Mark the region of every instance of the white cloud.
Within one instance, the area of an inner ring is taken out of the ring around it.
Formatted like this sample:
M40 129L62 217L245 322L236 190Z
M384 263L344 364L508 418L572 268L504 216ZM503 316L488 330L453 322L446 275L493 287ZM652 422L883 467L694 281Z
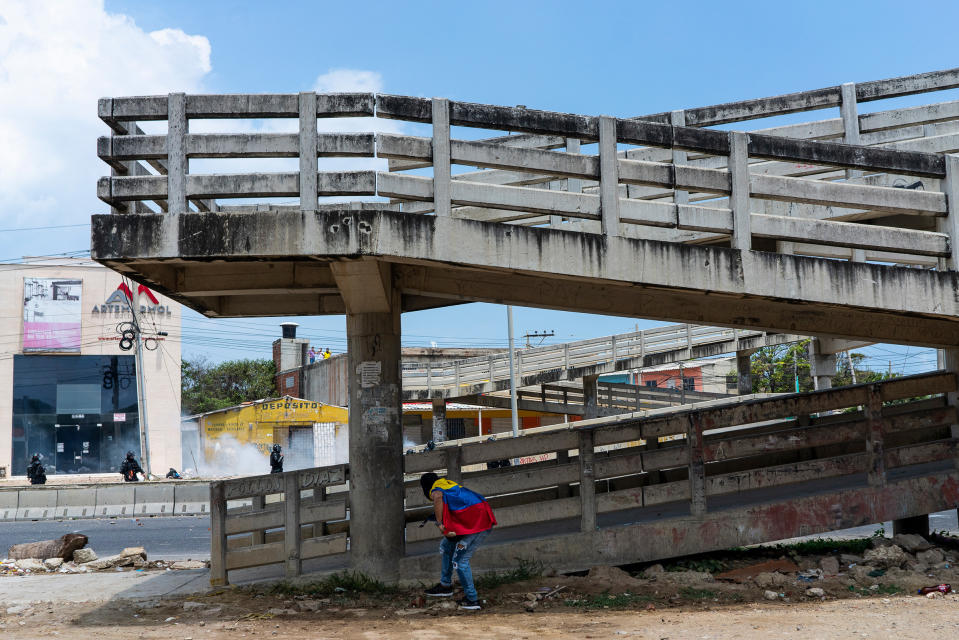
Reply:
M318 76L314 85L314 90L318 92L330 93L345 92L382 92L382 77L380 73L373 71L349 69L332 69L327 72Z
M102 0L1 0L0 5L0 229L88 222L90 214L107 211L107 206L96 198L96 180L110 171L96 156L96 137L110 133L97 116L97 101L99 97L164 94L175 91L195 93L204 91L204 81L211 70L211 43L206 37L171 27L147 32L126 15L107 13ZM79 249L90 246L86 231L74 229L57 232L0 234L0 258ZM382 75L371 70L332 69L316 77L314 88L319 92L379 91L383 87ZM192 132L296 131L296 120L266 120L191 121ZM192 160L191 172L296 170L296 160ZM319 119L320 130L334 132L355 131L402 132L401 122L370 118ZM321 159L321 170L386 169L385 161L374 159ZM141 123L149 131L163 131L166 123Z
M318 76L312 89L319 93L382 92L383 83L381 74L377 71L349 69L332 69ZM216 119L191 122L191 133L292 133L298 131L298 121L293 119L231 120ZM294 159L203 159L190 161L190 170L194 173L273 172L298 170L298 160ZM318 131L322 133L350 132L405 133L405 122L380 118L361 117L357 118L318 118ZM386 159L370 158L320 158L319 171L346 171L367 170L386 171L388 167ZM338 202L348 200L369 198L335 198L322 198L322 202ZM247 202L247 200L234 200L233 203ZM281 199L286 203L294 201L289 199ZM261 202L268 199L255 199Z
M97 99L108 96L161 94L173 91L195 92L201 89L204 77L210 70L210 44L207 38L171 28L146 33L127 16L106 13L102 0L71 0L40 2L33 0L5 0L0 6L0 227L10 227L87 222L91 213L106 209L95 197L96 178L107 173L109 168L96 158L96 137L108 132L97 116ZM7 252L0 257L14 256L25 238L21 235L0 239ZM73 242L81 246L87 242L85 235Z

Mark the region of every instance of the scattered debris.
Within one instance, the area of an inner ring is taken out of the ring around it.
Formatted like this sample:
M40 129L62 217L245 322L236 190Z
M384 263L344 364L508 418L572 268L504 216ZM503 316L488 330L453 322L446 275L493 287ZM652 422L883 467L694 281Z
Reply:
M94 561L98 559L98 557L94 550L89 548L74 550L73 557L73 561L77 564L82 564Z
M893 567L902 567L910 559L900 546L894 544L874 549L868 550L864 555L864 562L877 568L886 569Z
M784 559L779 559L775 560L771 560L724 572L716 575L714 579L724 581L729 581L741 583L753 578L763 573L777 572L786 573L798 571L799 567L792 561Z
M12 545L9 549L7 554L10 559L17 560L37 558L44 559L57 557L66 561L72 559L75 551L84 547L88 541L87 536L81 534L69 533L55 540L48 540Z

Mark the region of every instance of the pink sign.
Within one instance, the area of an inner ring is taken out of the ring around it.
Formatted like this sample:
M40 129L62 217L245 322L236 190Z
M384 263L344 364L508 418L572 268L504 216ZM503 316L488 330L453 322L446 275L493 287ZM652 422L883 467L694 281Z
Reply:
M81 349L81 297L82 281L74 279L42 278L24 278L23 353L79 353Z

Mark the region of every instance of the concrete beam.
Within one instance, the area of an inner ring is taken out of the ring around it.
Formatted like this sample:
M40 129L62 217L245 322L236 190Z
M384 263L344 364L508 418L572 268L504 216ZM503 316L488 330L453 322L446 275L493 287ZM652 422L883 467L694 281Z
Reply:
M391 298L392 287L389 263L366 259L330 263L331 270L344 299L348 313L384 313L389 311L392 305Z
M402 267L397 275L404 293L464 300L476 300L739 327L751 327L803 334L831 334L854 339L947 347L959 345L959 274L870 264L853 264L800 256L682 245L620 237L605 237L547 229L536 229L430 216L409 216L393 211L343 211L304 216L295 211L264 214L184 214L176 218L149 215L93 216L93 257L107 265L123 265L136 256L141 274L147 261L160 263L171 258L204 262L219 258L254 261L283 260L308 255L335 260L358 255L420 267ZM155 240L166 233L177 240L170 249ZM447 265L463 265L456 272Z

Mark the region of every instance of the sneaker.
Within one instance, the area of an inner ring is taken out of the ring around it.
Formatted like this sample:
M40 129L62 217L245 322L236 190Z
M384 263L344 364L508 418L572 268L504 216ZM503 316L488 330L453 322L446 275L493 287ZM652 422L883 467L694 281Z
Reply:
M470 600L465 598L459 601L459 609L470 610L479 610L482 608L479 600Z
M452 585L444 585L438 582L436 585L424 591L425 595L429 597L449 597L453 595L453 589Z

